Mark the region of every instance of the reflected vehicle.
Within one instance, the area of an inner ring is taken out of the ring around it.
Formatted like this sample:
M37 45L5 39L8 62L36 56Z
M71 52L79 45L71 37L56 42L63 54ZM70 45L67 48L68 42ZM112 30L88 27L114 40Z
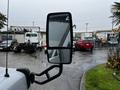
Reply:
M7 40L9 41L5 40L1 42L0 45L0 50L11 50L11 48L12 40Z

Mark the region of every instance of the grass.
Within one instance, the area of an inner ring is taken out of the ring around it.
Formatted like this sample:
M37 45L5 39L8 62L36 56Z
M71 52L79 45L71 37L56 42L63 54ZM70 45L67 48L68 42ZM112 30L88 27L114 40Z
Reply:
M113 74L113 70L111 69L106 68L104 64L100 65L99 65L94 68L91 69L86 72L85 79L85 90L120 90L120 81L117 80L113 77L112 72Z

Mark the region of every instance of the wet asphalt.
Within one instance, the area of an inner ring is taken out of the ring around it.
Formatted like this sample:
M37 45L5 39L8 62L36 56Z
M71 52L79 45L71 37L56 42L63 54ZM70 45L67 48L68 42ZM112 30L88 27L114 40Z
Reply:
M73 52L73 56L72 60L73 60L71 64L65 65L64 64L63 71L62 75L58 78L44 85L39 85L35 84L35 83L31 85L30 90L79 90L81 78L83 73L84 72L92 66L102 63L106 63L107 59L107 54L108 52L106 48L101 48L103 49L94 49L92 53L88 51L77 51ZM8 67L11 68L29 68L31 72L40 72L44 70L53 64L49 64L47 60L47 55L45 55L44 51L40 52L41 51L37 51L37 52L32 54L20 53L9 52L8 55ZM6 52L0 52L0 67L5 67ZM37 77L37 80L41 78ZM54 73L55 71L51 72ZM57 69L56 70L57 72Z

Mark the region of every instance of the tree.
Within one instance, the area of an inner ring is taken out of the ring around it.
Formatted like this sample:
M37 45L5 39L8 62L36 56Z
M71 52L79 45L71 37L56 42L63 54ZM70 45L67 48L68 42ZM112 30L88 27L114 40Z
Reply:
M120 3L118 2L114 2L114 5L112 5L111 11L113 15L112 14L113 22L114 23L117 25L120 25Z
M0 11L0 29L2 29L6 24L7 19L5 15L3 15Z

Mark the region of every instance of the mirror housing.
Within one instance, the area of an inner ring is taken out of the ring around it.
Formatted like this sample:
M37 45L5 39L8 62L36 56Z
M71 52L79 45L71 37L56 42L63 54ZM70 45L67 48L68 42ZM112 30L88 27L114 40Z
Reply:
M72 54L73 40L72 19L72 17L70 13L68 12L63 12L61 13L54 13L48 14L47 19L47 25L46 29L47 29L46 33L46 37L47 51L48 62L55 64L56 64L58 65L53 65L48 68L42 72L40 73L31 73L29 77L31 81L31 83L36 83L41 85L49 82L57 78L62 74L63 68L63 64L70 64L72 60ZM39 76L40 77L44 76L47 78L41 81L36 80L35 76ZM57 67L59 70L58 72L53 75L51 75L51 71L56 69Z
M71 13L67 12L63 12L59 13L52 13L48 14L47 19L46 30L47 28L46 38L47 48L47 52L48 62L55 64L70 64L72 61L72 55L73 39L73 32L72 21L72 17Z

